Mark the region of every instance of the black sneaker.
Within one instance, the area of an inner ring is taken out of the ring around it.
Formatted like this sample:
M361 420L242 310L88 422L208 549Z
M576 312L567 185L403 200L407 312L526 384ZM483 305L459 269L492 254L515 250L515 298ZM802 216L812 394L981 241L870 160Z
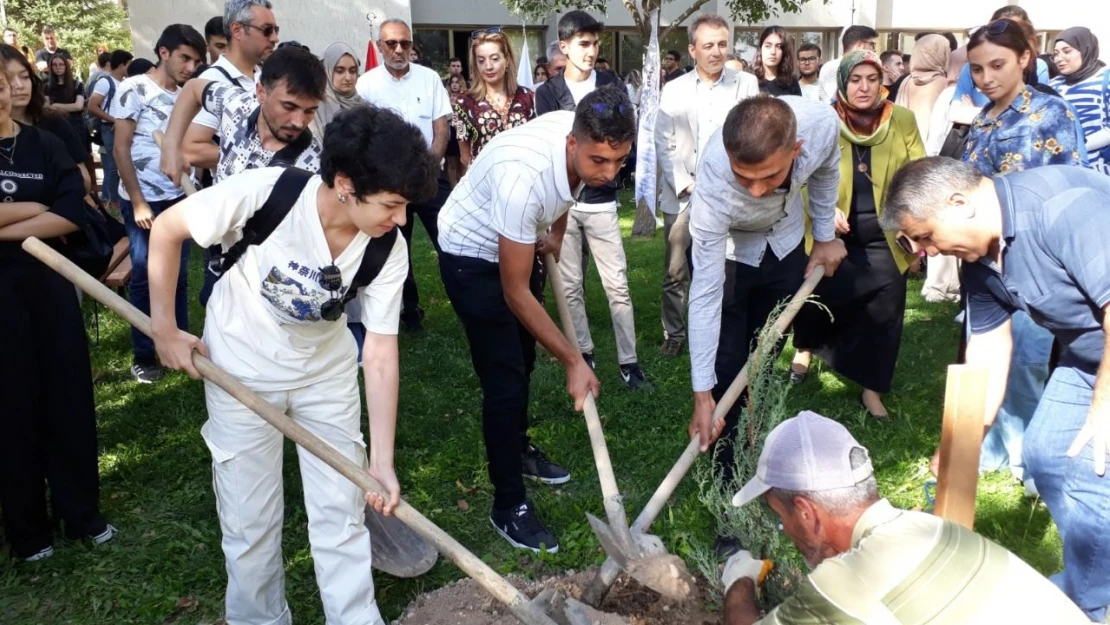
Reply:
M520 549L527 549L536 553L543 551L550 553L557 553L559 548L556 536L542 524L535 513L534 504L529 500L525 500L521 505L508 510L499 510L495 508L491 511L490 521L498 533L514 547Z
M591 369L596 371L596 361L595 356L593 352L583 352L582 356L584 360L589 366Z
M621 365L620 370L621 376L626 385L633 391L644 390L652 390L653 386L646 378L636 362L625 365Z
M683 348L683 342L676 339L669 338L665 339L661 348L661 352L664 356L673 357L679 356L682 352Z
M570 481L570 473L559 465L553 462L541 451L533 445L529 445L522 454L522 465L524 477L548 485L557 485L564 484Z
M151 384L162 380L164 376L164 371L162 367L156 364L139 363L135 362L131 368L131 375L141 384Z

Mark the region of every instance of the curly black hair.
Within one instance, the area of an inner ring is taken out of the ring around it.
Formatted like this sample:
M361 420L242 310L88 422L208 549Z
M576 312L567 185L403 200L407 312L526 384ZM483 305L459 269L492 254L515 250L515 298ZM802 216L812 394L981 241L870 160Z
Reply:
M324 132L321 171L322 178L329 187L334 187L336 174L342 174L351 179L356 196L361 197L382 192L394 192L415 203L430 198L436 191L439 166L428 150L428 146L420 130L389 109L365 105L343 110L328 124Z
M578 140L587 139L595 143L607 142L614 145L633 140L636 134L636 121L634 108L625 90L612 85L608 85L590 92L579 103L576 109L572 133Z

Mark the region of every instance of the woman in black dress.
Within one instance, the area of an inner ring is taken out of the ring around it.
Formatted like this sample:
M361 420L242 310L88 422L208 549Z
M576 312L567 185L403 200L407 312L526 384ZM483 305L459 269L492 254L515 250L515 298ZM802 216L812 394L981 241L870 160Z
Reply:
M49 78L46 88L47 103L56 112L62 115L81 142L87 153L91 154L91 139L83 117L85 103L84 90L84 84L74 76L71 68L64 55L56 54L49 59Z
M889 417L880 396L890 390L901 340L906 294L906 272L915 259L898 247L893 233L884 233L879 224L882 197L893 176L902 165L925 156L914 113L887 100L882 81L882 66L875 52L856 51L846 55L838 70L838 97L835 105L840 121L840 183L836 222L837 232L845 244L848 255L833 276L823 279L814 294L828 310L809 304L800 311L795 324L794 344L797 351L792 367L791 381L800 382L808 369L811 353L815 353L840 374L864 388L860 400L872 417Z
M782 28L777 26L769 26L761 34L759 40L759 49L751 69L759 80L760 91L776 97L786 95L802 95L800 84L795 75L794 66L794 52L790 38Z
M59 523L69 539L89 538L97 545L113 538L114 530L100 514L96 423L90 362L83 318L72 284L21 249L21 242L32 235L64 251L63 237L73 234L85 223L84 190L80 174L57 136L11 119L12 97L7 75L0 72L0 303L0 395L3 399L0 420L4 433L0 438L0 506L3 512L5 538L15 557L33 561L53 555L54 526ZM48 512L47 485L54 519Z

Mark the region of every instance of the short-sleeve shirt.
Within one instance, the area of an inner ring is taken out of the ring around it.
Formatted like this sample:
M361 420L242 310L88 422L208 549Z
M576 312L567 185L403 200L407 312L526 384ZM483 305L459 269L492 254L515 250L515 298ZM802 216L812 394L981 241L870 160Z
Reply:
M1059 365L1073 367L1092 384L1103 356L1105 336L1102 329L1103 309L1110 301L1110 254L1106 245L1110 238L1110 224L1104 216L1110 203L1110 177L1086 168L1053 165L994 178L1002 210L1004 248L1000 272L986 261L965 264L963 281L969 297L968 312L972 334L981 334L997 328L1018 310L1026 311L1037 324L1050 330L1063 346Z
M572 191L569 184L566 160L566 138L573 128L574 113L556 110L524 125L499 134L488 144L450 195L439 215L439 243L445 253L498 263L500 237L525 245L534 244L550 226L570 209L580 189Z
M242 257L216 284L207 307L204 340L215 363L256 390L273 391L296 389L348 372L357 366L356 349L347 329L345 316L334 322L321 319L321 306L348 290L372 237L360 231L338 257L333 259L320 220L316 198L322 182L318 175L311 179L284 220L261 244L248 247ZM203 247L220 244L226 249L240 239L247 220L265 203L284 169L273 167L246 171L187 198L183 205L191 237ZM398 235L389 257L377 278L356 297L362 308L361 321L369 332L387 335L398 333L402 288L409 269L405 237ZM343 286L335 295L319 285L320 268L333 264L340 270Z
M147 202L164 201L175 199L183 195L181 188L176 186L160 169L160 150L154 141L152 133L157 130L165 131L180 89L171 92L164 89L146 74L126 79L117 93L118 108L114 118L134 121L136 126L131 148L131 156L143 197ZM121 198L131 201L121 180L119 187Z
M418 127L430 147L434 138L434 121L452 115L449 94L435 71L417 64L410 64L408 72L399 79L392 76L384 65L376 67L361 76L356 83L356 91L361 98L372 105L393 110L408 122Z
M986 117L995 104L989 104L974 119L968 134L964 160L987 176L1055 164L1085 165L1086 155L1082 133L1075 116L1062 98L1026 86L1015 98L1008 108L994 119Z
M97 94L102 96L101 108L106 114L111 115L111 109L114 102L118 97L121 83L114 78L111 74L103 73L95 82L90 97ZM112 101L108 101L108 94L114 84L115 92L112 97Z
M228 59L226 55L222 56L197 77L207 80L222 83L235 84L228 80L228 75L237 82L239 87L249 92L254 92L256 83L260 73L260 69L256 69L254 75L249 76L245 75ZM215 130L219 128L219 117L202 109L191 122Z
M230 83L210 82L204 90L202 100L203 109L220 119L217 135L220 145L219 161L213 175L216 183L242 171L269 166L276 152L264 149L258 130L260 110L255 91L242 89ZM309 146L299 154L293 166L316 173L320 168L320 155L322 148L318 139L313 136Z
M899 510L883 499L869 507L855 524L850 551L825 560L811 572L792 595L756 624L761 625L903 625L946 624L977 625L1051 623L1055 625L1089 625L1089 620L1062 591L1005 548L961 526L928 513Z
M518 86L505 117L487 100L476 101L473 96L466 94L454 97L452 101L453 111L453 123L456 130L458 140L468 142L470 146L471 158L475 158L492 138L505 130L522 125L536 117L534 93L528 88Z

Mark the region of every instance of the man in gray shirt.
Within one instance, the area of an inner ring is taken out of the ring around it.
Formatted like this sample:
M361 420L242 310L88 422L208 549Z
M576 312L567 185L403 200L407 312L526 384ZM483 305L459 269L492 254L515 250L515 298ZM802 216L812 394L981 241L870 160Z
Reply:
M795 292L804 278L820 264L830 276L847 254L843 244L835 236L834 218L839 182L839 120L831 107L793 96L778 98L754 98L742 101L729 112L723 127L712 135L697 168L695 189L691 197L690 222L694 268L689 303L689 334L695 409L690 427L690 436L699 435L703 452L723 433L720 469L726 478L731 477L732 440L741 401L729 412L724 425L711 432L712 413L717 401L745 364L754 340L777 304ZM808 263L803 239L804 229L802 186L808 186L808 209L815 241Z

